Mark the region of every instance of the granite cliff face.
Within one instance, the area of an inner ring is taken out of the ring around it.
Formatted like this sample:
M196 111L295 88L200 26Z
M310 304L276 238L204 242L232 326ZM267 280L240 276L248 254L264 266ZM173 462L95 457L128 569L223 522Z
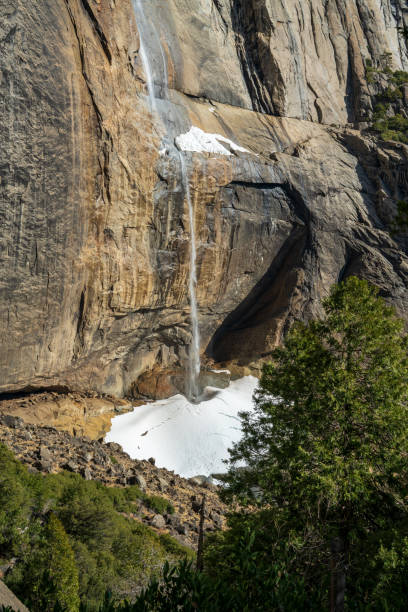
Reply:
M350 273L360 275L375 283L404 317L408 318L408 261L404 237L393 238L389 231L397 200L408 196L408 148L401 143L379 141L363 130L372 111L372 96L366 79L365 60L377 63L389 52L394 70L408 70L407 46L400 29L408 20L407 4L401 0L157 0L144 3L148 23L147 49L154 69L159 113L150 112L137 20L130 0L0 0L0 338L0 391L61 387L123 395L149 380L157 395L173 392L170 382L156 384L161 372L183 370L191 334L188 294L190 232L179 155L173 142L163 148L165 134L187 134L192 126L226 137L249 152L231 148L224 155L205 152L185 152L195 215L198 257L198 300L203 354L216 361L252 365L267 355L294 319L318 314L320 301L332 284ZM168 75L168 92L165 96L165 71Z

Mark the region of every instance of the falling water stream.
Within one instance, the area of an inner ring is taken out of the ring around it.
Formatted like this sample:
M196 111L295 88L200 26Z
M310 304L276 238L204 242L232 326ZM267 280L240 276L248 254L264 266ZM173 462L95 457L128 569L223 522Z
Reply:
M139 26L139 41L140 46L139 50L143 65L145 73L149 97L151 112L158 113L156 102L154 87L154 83L153 76L150 64L144 42L144 37L142 34L142 26ZM143 8L141 0L134 0L133 3L135 14L144 15ZM140 19L139 23L142 23L144 16L143 19Z
M189 290L192 328L192 340L189 355L189 386L188 393L191 400L198 401L200 394L198 382L201 367L200 360L200 341L198 319L198 311L196 294L197 276L196 272L197 268L196 257L197 257L196 248L194 212L191 196L189 177L186 166L184 155L180 151L180 158L184 189L188 205L189 214L190 236L190 261Z
M198 318L198 310L196 293L197 277L197 258L195 228L194 211L190 187L190 180L184 153L175 147L180 161L183 189L188 206L190 233L190 262L189 285L189 294L191 317L191 325L192 339L189 352L189 360L187 394L189 399L194 402L199 401L200 391L198 381L201 367L200 360L200 340ZM166 123L165 117L161 115L157 104L155 86L155 76L148 50L147 39L154 37L152 43L160 53L161 70L160 78L161 98L168 99L168 87L167 64L160 38L155 27L146 17L143 5L143 0L132 0L134 11L136 17L140 41L140 55L145 73L151 111L156 114L162 121L168 133L170 128Z

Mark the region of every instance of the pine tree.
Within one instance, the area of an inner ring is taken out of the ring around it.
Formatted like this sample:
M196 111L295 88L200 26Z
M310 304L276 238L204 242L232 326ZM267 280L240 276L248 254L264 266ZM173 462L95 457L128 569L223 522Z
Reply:
M47 601L50 610L53 610L53 604L56 603L66 612L78 612L80 603L79 596L79 577L74 555L68 536L60 520L55 515L51 514L48 525L48 541L50 557L48 576L53 585L53 601Z
M231 451L230 468L226 481L225 497L236 499L242 504L259 505L269 513L278 532L288 539L303 557L305 572L319 564L323 573L331 571L331 610L344 610L346 591L361 589L362 600L379 587L381 571L395 572L404 565L402 572L406 578L408 506L407 468L408 448L408 376L407 337L403 332L403 323L378 295L378 291L363 281L353 277L334 287L324 306L324 317L308 324L297 323L288 335L285 346L274 351L271 364L265 366L259 388L255 395L255 412L242 414L243 438ZM346 587L346 575L353 577Z

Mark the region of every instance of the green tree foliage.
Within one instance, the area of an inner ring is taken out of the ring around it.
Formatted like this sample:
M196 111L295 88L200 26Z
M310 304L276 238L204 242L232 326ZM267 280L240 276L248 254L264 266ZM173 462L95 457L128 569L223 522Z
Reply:
M213 579L205 573L197 572L193 567L191 562L183 561L172 567L166 562L160 580L153 580L133 603L125 602L118 603L108 594L98 612L171 612L175 611L192 612L198 611L203 612L248 612L256 609L248 607L246 603L248 599L245 593L242 600L243 591L235 591L226 583L219 579ZM80 612L87 612L85 606ZM270 609L262 606L262 611Z
M52 581L55 586L55 602L47 601L47 609L52 610L57 600L66 612L77 612L79 608L79 577L74 555L69 539L60 520L51 513L47 528L47 539L49 558L49 567L48 572Z
M402 592L407 573L408 512L407 499L408 416L407 412L408 384L407 338L403 333L403 324L367 282L351 278L334 288L324 304L325 316L320 320L295 325L286 340L285 346L274 351L273 362L265 367L259 388L255 396L256 412L242 414L243 438L231 451L230 471L226 479L225 496L244 505L258 505L264 509L259 522L253 515L254 531L258 533L258 550L262 550L262 538L269 543L271 566L284 558L284 571L295 584L300 576L307 585L312 599L319 594L322 609L327 607L330 563L334 579L341 583L347 573L352 578L347 582L348 609L383 609L394 590L394 610L405 609L398 597L398 587ZM270 526L265 534L264 523ZM244 461L246 468L239 467Z
M174 508L171 503L167 500L159 496L153 495L145 498L146 503L149 508L157 513L162 514L174 514Z
M117 599L134 598L155 577L159 576L166 560L173 563L190 555L189 551L169 536L159 535L132 517L139 499L144 498L154 508L158 503L167 508L168 502L159 498L151 499L134 486L123 488L106 487L96 481L86 481L77 474L67 473L46 475L29 473L4 446L0 444L0 561L15 558L16 563L6 576L7 584L32 612L46 612L55 601L62 611L76 610L79 606L74 593L79 593L80 601L92 612L99 609L108 588Z
M383 140L391 140L408 143L408 121L406 117L406 106L404 100L404 85L408 83L408 72L402 70L392 71L392 54L386 53L381 58L379 64L375 67L371 59L366 59L365 66L365 74L367 83L371 88L374 106L372 120L372 127Z

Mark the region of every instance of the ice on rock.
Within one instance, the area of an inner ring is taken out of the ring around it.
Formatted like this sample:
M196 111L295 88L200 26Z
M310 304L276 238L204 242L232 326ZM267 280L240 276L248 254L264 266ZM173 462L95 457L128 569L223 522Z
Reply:
M200 474L221 473L227 471L223 460L228 458L228 449L241 438L241 422L238 415L240 411L253 411L252 395L259 381L254 377L249 376L232 382L228 388L221 390L207 387L207 400L197 404L190 403L184 396L179 395L135 408L133 412L113 418L111 431L106 435L105 442L118 442L133 459L146 459L151 456L155 457L157 466L166 468L188 478Z
M229 139L221 135L217 134L206 133L198 127L192 126L188 132L180 135L175 138L175 142L177 146L181 151L198 152L211 153L223 155L231 155L238 152L249 153L251 152L246 149L241 147Z

